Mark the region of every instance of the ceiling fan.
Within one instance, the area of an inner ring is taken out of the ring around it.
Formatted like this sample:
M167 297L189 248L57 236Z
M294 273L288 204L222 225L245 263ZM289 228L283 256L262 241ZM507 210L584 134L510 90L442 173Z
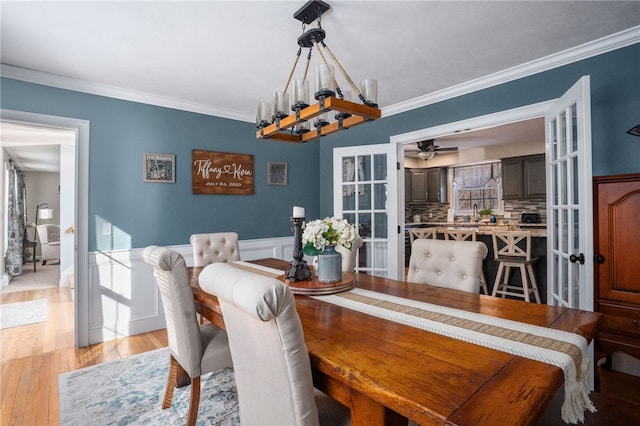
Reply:
M413 152L417 152L417 156L425 160L428 160L432 158L439 152L443 152L447 151L449 152L458 150L458 147L445 147L441 148L433 143L436 141L433 139L426 140L417 142L418 150L413 150Z

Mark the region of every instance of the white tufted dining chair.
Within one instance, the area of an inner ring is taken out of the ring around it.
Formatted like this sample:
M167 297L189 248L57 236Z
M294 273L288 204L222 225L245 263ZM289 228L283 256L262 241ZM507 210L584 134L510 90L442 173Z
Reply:
M216 263L206 267L199 276L199 282L202 289L217 296L229 338L239 405L240 423L244 425L314 425L323 424L335 426L350 424L349 409L324 394L314 390L309 356L301 324L290 288L277 279L258 274L223 263Z
M145 262L153 266L155 279L159 287L166 320L168 341L170 352L170 368L162 406L162 410L171 406L174 391L180 367L186 372L191 380L191 388L187 422L189 426L196 425L200 395L200 375L233 366L226 332L210 324L199 326L196 319L196 308L184 258L177 252L163 247L149 246L143 250L142 257Z
M194 265L195 267L205 266L212 263L235 261L240 260L240 253L238 241L238 234L234 232L222 232L218 233L209 233L195 234L191 235L190 240L193 249Z
M476 241L476 229L456 229L454 230L448 229L443 230L444 240L469 241ZM485 276L483 271L481 271L481 288L484 294L490 295L487 284Z
M486 257L488 250L486 245L481 242L422 239L416 239L413 244L409 264L407 281L415 283L421 283L461 290L473 293L479 293L482 269L482 260Z

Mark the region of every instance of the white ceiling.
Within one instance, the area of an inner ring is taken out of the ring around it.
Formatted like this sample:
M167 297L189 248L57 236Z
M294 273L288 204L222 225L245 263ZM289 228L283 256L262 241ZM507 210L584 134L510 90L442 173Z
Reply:
M271 93L284 85L297 49L296 39L301 33L301 23L291 16L305 1L228 1L28 2L3 0L0 4L0 50L2 64L45 73L54 81L73 81L80 87L117 92L120 96L184 106L188 109L246 121L254 121L256 102L270 99ZM322 26L327 32L326 42L353 79L376 78L379 83L379 103L384 112L416 99L596 40L640 25L640 1L604 1L328 1L332 9L322 16Z

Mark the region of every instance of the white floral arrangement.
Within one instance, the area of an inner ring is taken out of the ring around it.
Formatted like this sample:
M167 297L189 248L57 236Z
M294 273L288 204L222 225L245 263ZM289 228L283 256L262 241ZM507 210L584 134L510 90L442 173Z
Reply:
M332 217L328 217L321 220L319 219L305 223L302 235L303 253L311 256L315 256L323 252L327 246L332 246L340 245L351 250L353 243L358 235L354 226L350 224L346 219Z

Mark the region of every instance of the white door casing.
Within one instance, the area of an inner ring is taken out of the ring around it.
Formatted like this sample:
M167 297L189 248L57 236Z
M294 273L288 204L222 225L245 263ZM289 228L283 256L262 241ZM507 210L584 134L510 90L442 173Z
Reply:
M590 76L583 76L559 99L551 106L545 115L547 194L547 298L548 304L570 307L593 311L594 272L593 257L593 223L590 88Z
M346 219L356 226L365 243L359 250L356 270L373 275L399 279L403 276L399 274L399 263L398 234L401 230L398 218L398 180L399 171L397 165L396 146L389 144L370 145L339 148L335 148L333 154L334 186L334 215Z

